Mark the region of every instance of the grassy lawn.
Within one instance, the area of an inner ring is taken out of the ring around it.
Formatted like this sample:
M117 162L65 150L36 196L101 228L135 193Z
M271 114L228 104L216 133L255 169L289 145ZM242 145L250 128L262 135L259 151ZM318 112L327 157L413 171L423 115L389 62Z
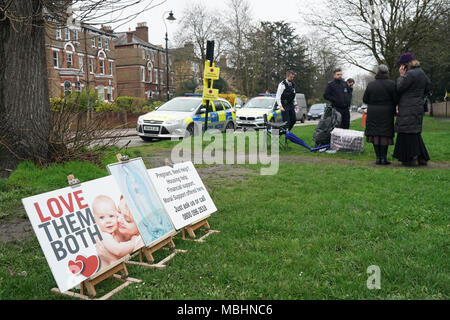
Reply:
M186 254L177 255L164 271L151 270L129 265L130 276L143 280L142 284L130 286L118 294L112 299L450 299L449 231L450 221L450 170L391 168L368 167L365 160L372 160L371 145L366 145L365 152L359 155L340 153L334 155L306 153L303 148L292 145L284 154L362 160L360 165L325 165L298 163L281 163L278 176L259 176L259 165L239 166L247 171L242 180L219 179L209 176L204 180L219 211L210 218L211 227L222 232L211 236L202 244L182 240L179 235L175 238L176 248L189 250ZM32 236L22 241L0 242L0 299L64 299L49 292L55 282L36 238ZM86 181L107 175L106 168L77 162L40 169L29 163L22 163L8 181L0 183L0 224L26 215L20 209L20 198L67 186L66 176L74 172L80 180ZM433 161L450 161L449 143L450 122L427 119L423 135ZM167 150L174 142L167 141L127 150L131 156L150 157L161 149ZM381 270L381 290L368 290L366 286L368 266L377 265ZM298 127L294 132L308 143L312 143L311 138L314 127ZM99 291L100 296L116 283L108 282ZM104 159L104 164L115 162L113 153ZM359 120L351 125L358 130ZM155 259L165 257L159 252Z

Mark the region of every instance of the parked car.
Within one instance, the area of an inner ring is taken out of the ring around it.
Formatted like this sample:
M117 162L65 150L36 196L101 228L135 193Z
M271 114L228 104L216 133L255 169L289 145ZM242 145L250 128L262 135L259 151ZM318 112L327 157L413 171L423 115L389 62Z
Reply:
M323 103L321 104L313 104L310 109L307 115L308 120L313 120L320 119L322 118L326 108L327 104Z
M304 94L296 94L296 98L299 109L297 110L296 111L296 119L297 121L301 121L303 123L305 122L307 115L307 105L306 101L305 96Z
M204 127L206 110L206 106L202 104L202 95L197 96L177 97L165 103L155 110L138 118L137 129L138 134L144 141L151 141L152 139L177 138L182 138L186 136L192 136L194 133L194 123L201 123ZM229 129L236 129L236 114L230 103L226 99L219 98L218 100L212 101L209 107L208 118L208 129L218 129L224 132Z
M275 122L282 122L281 112L278 107L274 107L276 102L275 95L266 94L262 94L257 97L251 99L241 108L237 110L236 115L236 121L238 128L249 128L260 129L265 128L264 115L267 115L268 121Z
M358 108L358 112L361 113L363 113L363 111L367 113L367 105L363 104L362 106Z

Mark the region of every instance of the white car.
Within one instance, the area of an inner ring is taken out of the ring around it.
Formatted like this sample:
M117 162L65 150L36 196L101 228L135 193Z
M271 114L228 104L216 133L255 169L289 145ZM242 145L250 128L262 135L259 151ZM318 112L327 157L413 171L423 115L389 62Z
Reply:
M194 123L199 123L204 127L206 110L206 106L202 104L202 96L189 96L187 97L178 97L171 100L162 105L157 109L138 118L137 129L137 133L143 140L148 141L155 139L160 139L181 138L194 135ZM236 114L230 103L224 99L220 98L210 103L208 117L208 129L218 129L224 132L229 129L235 130L236 126Z
M267 115L267 120L270 122L282 122L281 111L277 108L274 109L275 101L276 103L275 95L261 95L251 99L241 108L237 110L236 115L236 123L239 128L243 128L245 129L249 128L260 129L265 128L264 115Z

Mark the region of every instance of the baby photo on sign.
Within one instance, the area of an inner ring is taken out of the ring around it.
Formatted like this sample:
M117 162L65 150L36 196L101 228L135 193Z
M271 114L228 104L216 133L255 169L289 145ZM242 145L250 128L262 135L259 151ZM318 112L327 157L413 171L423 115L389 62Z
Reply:
M112 264L143 247L144 243L125 200L113 176L107 177L83 183L77 187L69 187L22 199L23 204L60 291L65 292L71 289L80 283L106 269Z
M107 267L121 258L138 250L144 246L144 244L136 225L129 211L127 204L122 195L116 204L110 196L102 194L96 197L92 204L93 215L96 223L99 227L103 240L96 243L96 249L101 261L101 265L102 269Z
M157 193L155 188L149 178L146 167L141 158L108 166L109 171L116 180L136 224L146 246L148 246L173 234L175 230L169 217Z

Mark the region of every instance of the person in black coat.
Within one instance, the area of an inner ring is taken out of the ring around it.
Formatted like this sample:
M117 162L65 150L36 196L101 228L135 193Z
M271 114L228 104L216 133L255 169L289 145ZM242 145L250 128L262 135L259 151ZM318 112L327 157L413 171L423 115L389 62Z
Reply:
M387 165L392 164L387 160L387 156L389 145L394 145L394 118L396 111L396 106L398 102L398 98L396 92L395 82L389 79L389 68L385 65L379 65L375 80L369 83L364 93L363 102L368 105L365 135L368 143L373 143L376 156L376 164L381 165Z
M334 80L328 83L325 91L323 97L331 102L332 107L342 115L342 121L340 127L344 129L349 129L350 125L350 113L349 109L351 101L352 95L352 88L343 80L343 76L342 69L338 68L334 70Z
M397 80L396 87L399 100L397 120L395 126L395 130L398 134L393 157L401 161L405 166L426 165L430 158L427 150L421 135L422 131L423 119L425 111L424 106L425 97L430 94L431 86L431 81L420 67L420 62L415 60L411 53L405 53L400 58L399 64L402 66L399 68L400 76Z

